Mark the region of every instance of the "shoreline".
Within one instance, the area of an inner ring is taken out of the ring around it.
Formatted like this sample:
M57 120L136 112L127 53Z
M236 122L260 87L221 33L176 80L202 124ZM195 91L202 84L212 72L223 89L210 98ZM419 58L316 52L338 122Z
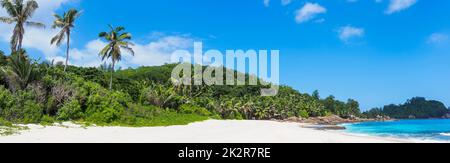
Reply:
M64 123L63 126L51 126L27 125L29 130L20 131L20 134L5 136L0 136L0 143L413 143L412 141L399 139L369 136L358 136L339 131L325 131L301 127L306 124L287 122L263 121L254 121L246 120L242 121L234 120L209 120L202 122L198 122L183 126L155 127L143 127L139 128L123 127L84 127L70 123Z

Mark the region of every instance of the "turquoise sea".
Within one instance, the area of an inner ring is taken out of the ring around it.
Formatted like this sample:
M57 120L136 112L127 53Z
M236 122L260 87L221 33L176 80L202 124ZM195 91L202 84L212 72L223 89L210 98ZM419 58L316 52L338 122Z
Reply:
M438 141L450 141L450 119L430 119L426 120L404 120L385 122L368 122L352 124L344 124L344 125L349 133L362 134L377 136L388 137L403 138L408 139Z

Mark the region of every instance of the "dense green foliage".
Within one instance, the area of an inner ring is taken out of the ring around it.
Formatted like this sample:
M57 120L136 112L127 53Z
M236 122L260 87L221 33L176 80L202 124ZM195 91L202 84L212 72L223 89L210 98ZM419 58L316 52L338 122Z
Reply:
M272 97L261 97L260 92L261 86L175 86L169 81L171 72L176 65L172 64L152 67L144 67L133 69L119 70L113 79L115 84L112 90L106 89L109 85L110 73L100 68L85 68L69 66L66 73L63 66L44 63L39 64L25 57L21 62L27 62L22 64L31 66L30 75L37 76L21 82L21 80L10 80L11 76L18 77L11 73L3 73L0 82L0 118L16 123L40 123L44 121L63 121L72 120L104 125L152 126L158 124L164 125L177 124L184 124L198 120L204 120L210 117L229 119L283 119L291 117L312 117L334 114L343 116L360 115L357 101L350 100L346 103L338 101L331 97L322 100L318 97L318 93L314 96L303 94L287 86L281 86L279 95ZM14 56L6 57L9 62L0 66L4 69L16 69L10 65ZM15 88L16 83L24 86Z
M273 97L264 97L260 96L260 91L264 86L190 86L174 87L169 81L171 72L176 65L172 64L153 67L143 67L136 69L130 69L118 71L114 83L116 83L115 88L116 89L128 92L133 99L137 99L140 103L159 106L161 107L178 108L184 104L194 105L206 109L212 113L228 119L282 119L295 116L299 117L322 116L336 114L344 117L361 115L359 105L356 101L350 99L348 103L337 101L332 97L322 100L318 95L315 97L307 94L303 94L287 86L281 86L279 94Z
M126 32L124 27L110 27L110 31L100 33L99 37L107 41L107 45L98 53L103 60L111 59L111 66L102 66L98 68L87 68L68 66L70 47L70 36L75 21L81 13L74 9L69 10L62 15L55 15L55 20L52 27L61 29L59 33L50 40L51 44L61 45L63 41L67 41L66 64L39 63L31 59L22 48L23 36L25 32L25 25L44 28L43 24L29 21L35 11L39 6L35 0L24 1L20 0L0 0L1 5L7 12L9 17L0 17L0 22L11 24L15 24L11 42L12 55L6 56L0 50L0 120L16 123L48 123L71 120L102 125L119 125L144 126L182 124L211 118L238 119L283 119L291 117L314 117L334 114L344 117L360 116L359 103L351 99L347 103L336 100L333 96L320 100L319 92L315 92L311 95L301 93L288 86L280 86L279 95L270 97L264 97L259 94L263 86L175 86L170 81L170 75L176 64L171 64L153 67L142 67L135 69L120 70L116 72L115 64L122 59L122 50L134 55L132 47L131 34ZM246 84L250 75L246 75ZM235 71L236 76L240 73Z
M142 105L137 101L132 99L129 93L116 90L110 90L105 88L105 83L107 83L108 73L94 68L85 68L71 67L69 72L65 73L62 66L57 66L45 63L38 64L34 61L27 58L25 53L17 62L24 66L11 66L15 61L15 54L5 58L8 62L0 66L4 73L1 73L0 84L0 118L7 121L15 123L51 123L55 121L63 121L72 120L103 125L107 125L111 124L116 125L145 126L185 124L195 121L208 119L209 115L193 113L178 113L176 109L164 109L147 105ZM17 75L25 71L24 75ZM36 76L31 78L28 76Z
M352 116L360 116L361 114L358 102L352 99L349 99L346 103L339 101L336 100L334 96L331 96L327 98L321 101L324 105L326 110L336 115L338 115L344 118L349 118Z
M399 119L416 119L441 118L450 112L442 102L430 100L426 100L425 98L420 97L416 97L409 100L404 104L400 105L388 105L383 108L376 108L364 113L367 117L374 118L381 116L388 116L392 118Z

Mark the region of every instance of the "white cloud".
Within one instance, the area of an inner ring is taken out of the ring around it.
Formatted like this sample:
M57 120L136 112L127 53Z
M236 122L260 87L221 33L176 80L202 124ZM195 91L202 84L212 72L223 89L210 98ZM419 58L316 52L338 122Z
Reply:
M264 6L269 7L270 5L270 0L264 0L263 2Z
M447 34L441 33L434 33L432 34L428 37L427 42L429 44L440 44L445 43L449 40L449 36Z
M43 23L47 25L47 28L43 29L40 29L25 27L26 32L24 36L23 46L26 48L36 49L40 51L48 58L55 58L59 52L59 48L54 46L50 45L50 41L53 36L57 33L57 30L51 29L50 26L52 22L53 16L53 12L59 8L65 3L77 1L78 0L35 0L38 2L39 6L32 18L31 21L35 21ZM5 23L0 23L0 42L4 43L9 44L11 35L12 35L13 25L3 24ZM6 12L2 9L0 9L0 16L7 16Z
M315 18L318 14L323 14L327 12L327 9L317 3L306 3L303 7L297 10L295 14L296 14L295 19L297 23L302 23L310 21L310 20Z
M162 65L166 63L170 63L170 58L173 51L178 50L188 50L192 48L194 40L188 37L184 36L162 36L160 38L145 44L136 44L132 47L135 52L135 57L130 54L124 51L122 61L118 63L118 66L124 68L140 66L149 66ZM103 63L98 55L99 51L107 44L102 41L97 39L90 42L82 49L72 49L71 51L70 64L73 65L87 67L96 67ZM60 58L56 57L57 58L51 58L58 62ZM109 64L110 60L107 61Z
M390 0L390 3L388 8L386 12L386 14L391 14L399 12L408 8L412 6L417 3L418 0Z
M151 35L154 37L148 39L155 40L142 44L136 44L132 47L136 53L134 57L130 55L132 54L124 53L122 60L117 66L124 67L146 66L161 65L170 62L170 56L173 51L178 50L187 50L193 46L193 40L187 36L181 35L167 36L161 33L157 35ZM45 29L26 28L26 32L23 44L25 48L35 49L41 51L44 55L46 60L58 62L59 61L65 61L65 51L58 47L50 45L50 40L59 31L50 28L53 18L53 13L66 3L80 1L78 0L36 0L40 6L31 20L44 23L49 26ZM101 40L97 39L89 42L82 48L74 48L70 50L71 54L69 60L71 65L90 67L96 67L103 63L98 55L99 51L107 44ZM9 44L11 33L13 26L1 23L0 26L0 42L7 44ZM0 16L7 16L4 10L0 8Z
M359 28L348 25L348 26L341 27L338 31L339 37L339 39L347 43L352 39L364 36L365 32L366 31L362 28Z
M101 59L98 55L101 49L106 46L106 43L100 40L93 40L86 44L84 48L83 49L79 49L75 48L76 49L71 49L70 53L69 64L78 66L91 67L97 67L102 63ZM55 56L51 57L46 58L49 60L53 60L56 62L61 61L65 61L65 58L61 56Z
M136 53L134 57L129 55L126 62L127 62L131 65L143 65L147 66L160 65L170 62L170 57L173 51L178 50L187 50L193 46L194 40L183 36L166 36L157 40L144 45L137 45L133 47Z

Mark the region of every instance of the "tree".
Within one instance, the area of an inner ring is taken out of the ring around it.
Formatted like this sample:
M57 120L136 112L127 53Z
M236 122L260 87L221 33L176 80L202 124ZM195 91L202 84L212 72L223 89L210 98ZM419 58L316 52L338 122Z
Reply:
M26 88L27 88L28 84L35 80L38 75L37 76L37 71L35 68L35 63L31 61L24 50L19 50L21 51L15 52L10 56L9 62L9 66L4 68L2 68L2 72L5 77L7 78L10 88L13 92L17 91L18 89L22 90Z
M398 119L406 119L417 118L421 119L436 118L441 118L450 112L445 105L441 102L432 100L428 100L422 97L416 97L409 100L405 103L400 105L395 105L393 104L385 106L382 108L376 108L372 110L365 113L365 115L371 118L375 118L373 117L379 115L387 116Z
M23 39L25 32L24 26L36 27L40 27L44 28L46 26L42 23L29 21L37 8L39 7L37 2L34 0L28 0L24 5L23 0L1 0L0 2L2 7L5 9L9 17L0 17L0 22L11 24L15 24L10 44L11 44L11 51L16 52L22 49L22 45Z
M124 32L125 28L120 26L115 28L113 26L109 25L111 31L109 32L100 32L99 37L103 38L107 41L110 42L101 50L99 55L103 58L101 59L104 60L111 58L112 64L110 83L110 89L112 89L113 77L113 76L115 69L115 63L120 61L122 57L122 49L127 51L132 55L134 56L134 52L133 49L129 46L133 46L133 44L128 41L132 38L130 33Z
M360 105L358 101L351 99L349 99L346 105L346 109L348 112L347 114L351 116L359 116L361 114Z
M0 50L0 66L4 66L7 65L7 61L8 57L6 56L5 56L4 52Z
M51 43L51 44L55 44L55 42L57 46L60 46L65 38L67 37L67 42L66 59L65 64L64 71L66 71L68 65L70 48L70 39L71 31L75 26L75 20L80 16L80 12L75 9L72 9L67 12L65 12L62 16L56 14L54 15L55 19L52 28L58 28L62 29L60 31L56 36L52 38Z
M315 90L312 95L312 97L318 100L320 100L320 94L318 90Z

